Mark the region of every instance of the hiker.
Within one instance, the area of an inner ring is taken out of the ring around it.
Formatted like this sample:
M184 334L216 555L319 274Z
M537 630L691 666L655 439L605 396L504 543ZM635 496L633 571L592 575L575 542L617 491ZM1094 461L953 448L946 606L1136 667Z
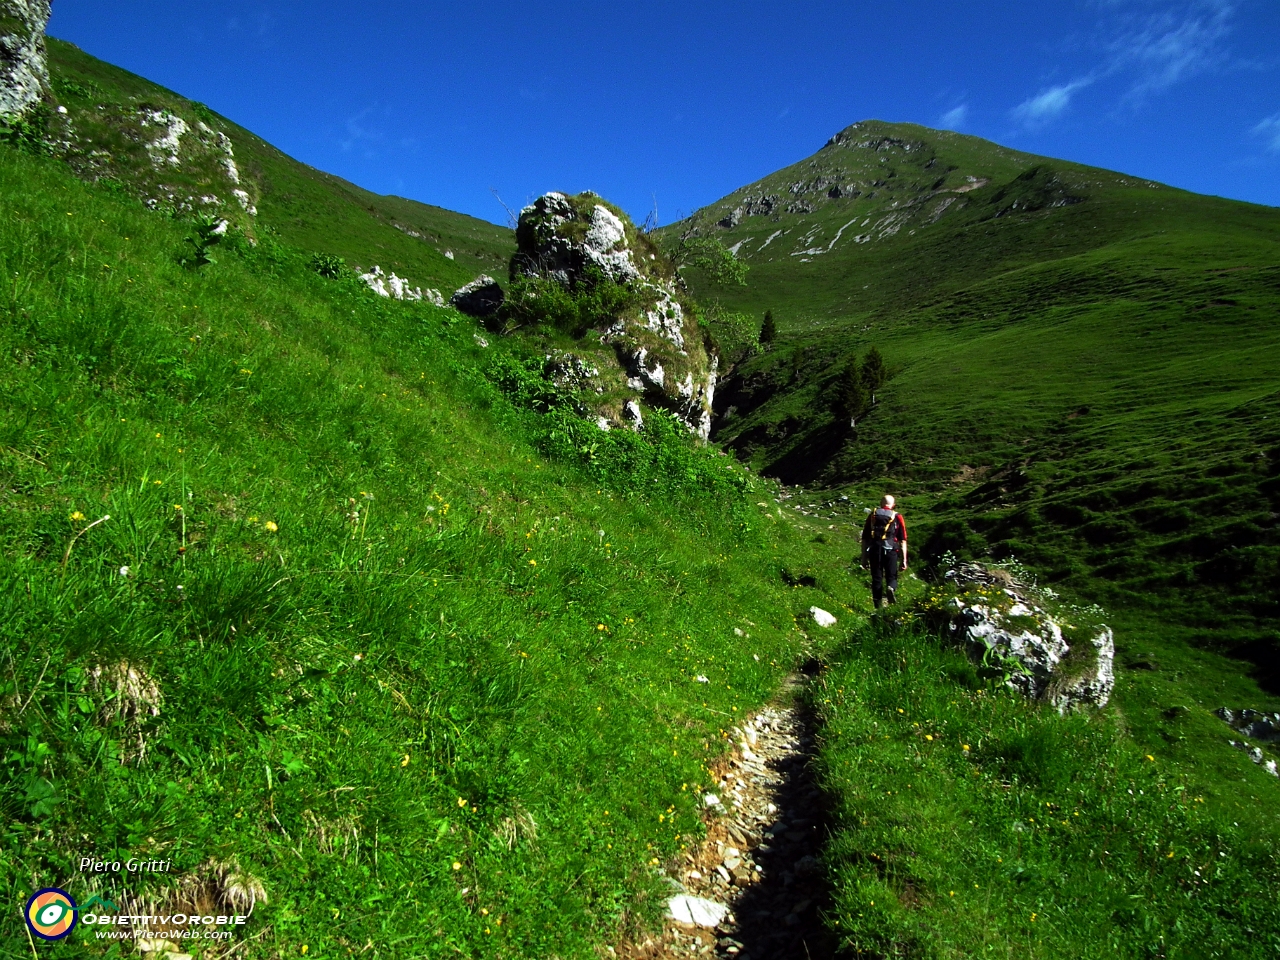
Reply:
M896 603L899 569L904 571L908 569L906 520L894 510L895 498L887 493L882 499L881 506L869 514L864 525L861 539L864 565L870 564L872 580L873 606L878 609L882 606L882 598L889 604Z

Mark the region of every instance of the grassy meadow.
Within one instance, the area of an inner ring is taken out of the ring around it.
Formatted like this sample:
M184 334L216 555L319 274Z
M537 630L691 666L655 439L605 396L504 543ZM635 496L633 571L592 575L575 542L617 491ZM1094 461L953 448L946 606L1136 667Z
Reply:
M0 150L5 378L0 400L4 543L0 572L5 826L0 883L14 904L42 885L63 885L73 893L174 897L164 876L103 885L77 872L78 858L165 857L193 876L227 861L261 882L269 900L255 912L248 956L344 956L370 945L428 956L591 956L595 945L657 914L658 866L699 833L699 789L736 716L766 700L806 645L796 617L815 601L840 610L862 595L840 571L840 550L809 543L759 508L765 485L715 450L699 450L657 417L647 436L579 432L584 424L530 409L528 366L504 344L480 346L480 328L451 311L378 299L353 280L322 279L303 250L228 240L198 272L178 265L189 227L74 179L58 162ZM821 587L788 586L780 570L823 563ZM106 955L107 948L82 938L44 951L53 956ZM17 910L5 912L4 949L27 950Z

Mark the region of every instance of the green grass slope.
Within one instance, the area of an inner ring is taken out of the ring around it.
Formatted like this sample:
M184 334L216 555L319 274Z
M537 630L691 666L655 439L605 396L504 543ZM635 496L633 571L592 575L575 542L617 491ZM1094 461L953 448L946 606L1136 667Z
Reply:
M885 484L919 496L913 503L930 553L1014 554L1049 580L1115 607L1145 610L1274 666L1280 585L1280 211L1192 194L1114 173L1019 153L974 138L907 125L866 122L845 130L817 155L754 184L669 229L718 234L751 266L746 289L697 288L737 310L775 311L780 340L736 370L719 395L718 437L763 468L790 481L871 490ZM884 354L893 376L873 410L852 429L829 413L834 383L848 358L874 345ZM766 215L760 196L783 198Z
M67 110L68 159L83 177L118 184L125 192L172 207L171 193L180 201L212 193L229 201L224 171L190 155L198 134L194 128L180 140L180 164L155 163L145 141L158 133L155 126L138 129L139 113L166 111L183 119L191 129L202 123L229 136L242 187L257 207L256 217L237 216L235 204L229 208L234 219L271 231L290 245L345 258L349 264L366 269L376 265L410 279L415 285L440 288L445 296L483 272L502 276L515 245L513 231L465 215L398 197L380 196L295 161L261 139L205 107L89 55L68 43L49 39L49 58L54 92Z
M594 956L595 946L654 916L662 888L655 868L697 836L706 768L736 717L767 699L801 650L797 618L814 601L839 610L861 594L842 578L820 577L818 587L788 587L780 568L841 562L835 547L808 544L759 510L760 482L656 415L644 438L528 407L526 391L546 388L504 344L482 347L478 328L451 310L379 299L354 279L325 279L309 269L307 251L231 237L198 272L178 265L187 226L73 178L60 162L0 149L3 385L0 389L0 660L3 830L0 887L11 904L43 885L178 906L204 890L225 913L218 863L265 889L244 956L328 956L412 942L416 956ZM174 876L94 878L78 872L80 857L171 859ZM83 930L50 956L116 955ZM2 949L27 949L18 911L4 912Z

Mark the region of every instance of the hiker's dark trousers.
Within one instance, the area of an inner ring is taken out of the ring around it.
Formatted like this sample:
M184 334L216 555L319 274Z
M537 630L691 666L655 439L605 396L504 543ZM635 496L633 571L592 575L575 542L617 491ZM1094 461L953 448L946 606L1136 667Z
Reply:
M869 557L871 568L873 603L878 610L886 587L892 600L897 589L900 564L900 557L898 549L886 550L878 544L872 546Z

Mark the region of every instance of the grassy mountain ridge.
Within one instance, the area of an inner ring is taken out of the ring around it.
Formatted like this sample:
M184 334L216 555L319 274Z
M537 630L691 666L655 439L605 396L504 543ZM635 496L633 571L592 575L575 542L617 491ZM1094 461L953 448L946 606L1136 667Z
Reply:
M1134 178L1022 154L963 135L872 122L851 127L818 153L668 229L718 231L752 267L745 290L697 288L737 310L775 311L781 339L737 369L719 394L718 438L789 481L861 489L890 483L912 494L930 550L1018 556L1053 581L1121 608L1164 610L1198 636L1256 652L1275 650L1280 563L1276 482L1280 353L1280 210L1195 195ZM834 420L827 401L847 358L876 344L895 375L855 431ZM791 185L800 199L766 215L754 199Z
M515 244L512 231L471 217L402 198L375 194L293 160L265 141L204 107L128 72L87 55L73 45L49 39L50 67L54 90L68 111L70 162L85 177L118 183L130 194L173 206L164 194L175 193L179 202L212 191L227 201L230 185L219 170L191 169L189 150L202 122L229 136L244 191L252 195L257 213L249 218L234 203L218 209L252 230L255 225L273 230L285 243L344 258L353 266L397 271L418 285L440 287L446 295L483 272L502 273ZM177 162L156 164L145 144L155 133L155 126L138 129L138 115L145 112L163 112L182 118L190 130L179 140Z

